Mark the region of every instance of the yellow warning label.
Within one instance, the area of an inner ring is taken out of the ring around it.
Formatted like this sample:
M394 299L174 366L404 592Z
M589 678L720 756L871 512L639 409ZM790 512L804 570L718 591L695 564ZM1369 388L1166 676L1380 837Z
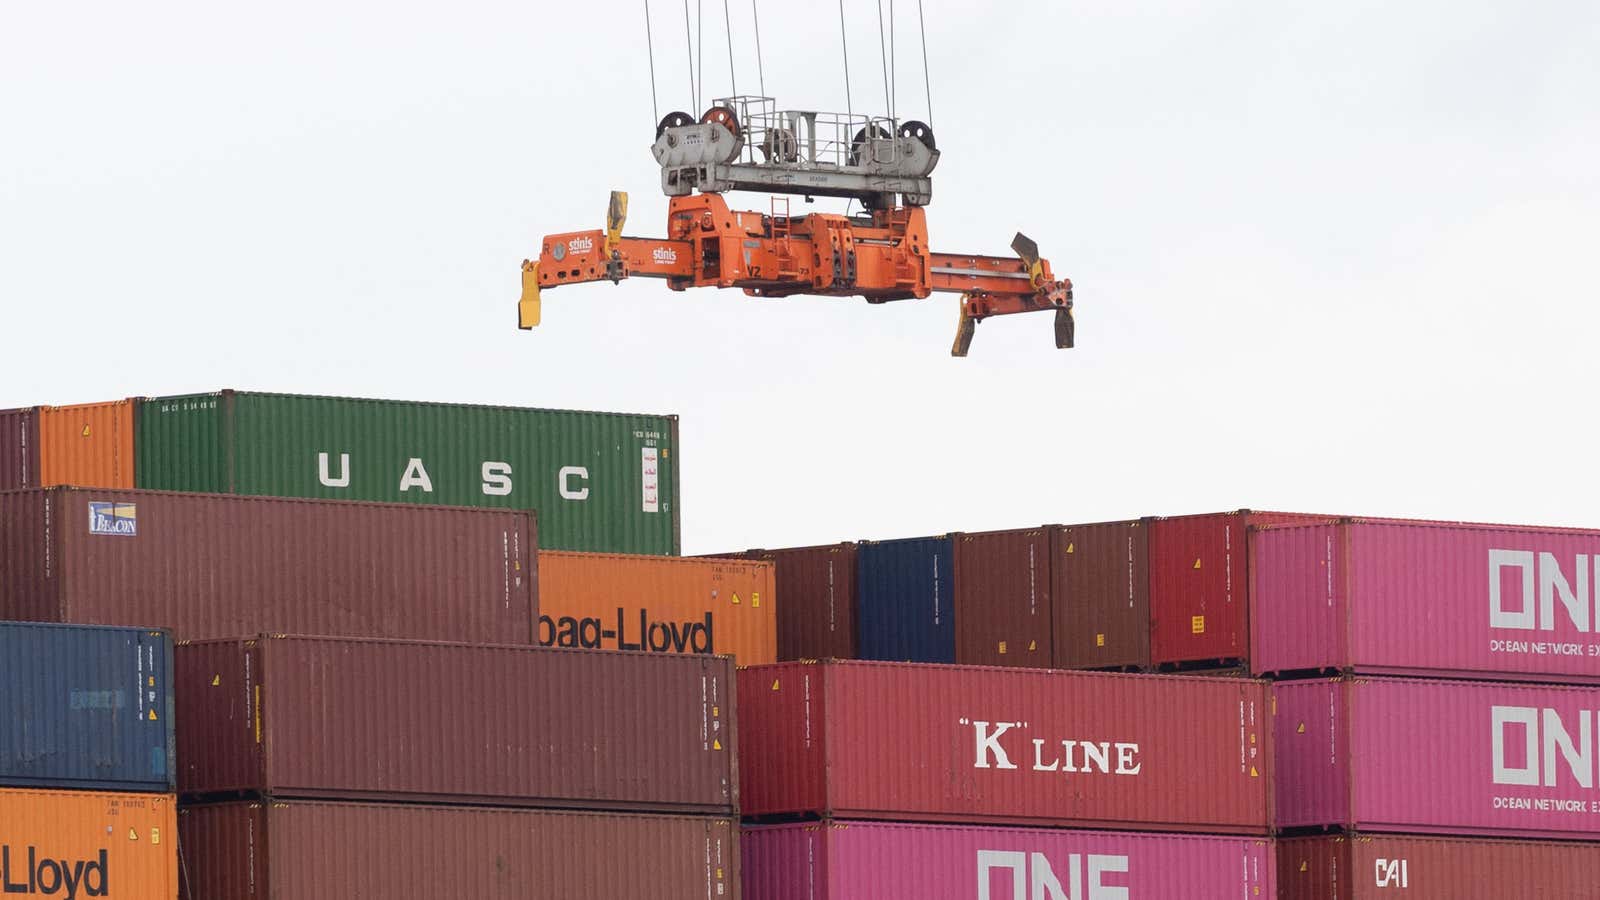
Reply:
M720 866L716 870L716 878L721 879L724 877L723 870Z
M153 676L148 677L148 686L155 687L155 680Z
M772 684L771 689L773 691L778 691L780 688L780 683L778 679L775 679Z
M1259 774L1255 766L1252 765L1250 769L1250 777L1255 778L1259 777Z
M752 592L751 597L751 608L759 608L760 604L760 596L759 592Z
M149 721L157 721L157 717L156 710L152 707L149 711L148 716Z
M1036 640L1030 640L1029 647L1029 651L1033 652L1037 650L1037 644Z
M1304 861L1302 861L1299 868L1299 872L1305 872L1308 870L1307 863Z
M1253 745L1257 743L1257 736L1253 732L1250 736L1250 743Z
M719 739L714 739L712 747L714 751L720 751L723 749Z
M1194 563L1192 569L1198 570L1202 568L1201 559L1197 558Z
M999 641L998 644L998 653L1002 655L1007 653L1007 641Z
M740 605L741 601L738 594L735 591L731 596L731 603L734 605Z
M712 716L714 717L719 716L719 707L713 704L712 709Z
M1065 551L1067 554L1071 554L1075 553L1075 544L1070 542L1069 543Z
M1302 734L1306 733L1306 727L1303 722L1298 724L1297 729L1297 733Z
M128 839L131 841L137 841L138 839L137 831L134 827L129 829Z
M1193 634L1203 634L1206 629L1205 617L1202 615L1192 617L1191 622L1191 630Z
M84 438L90 437L90 425L86 423L82 429L81 436L86 437Z
M213 686L220 686L220 674L218 674L213 677L211 684Z
M151 843L158 845L161 839L160 830L159 828L152 828L151 835Z
M1096 647L1105 647L1105 633L1096 633Z

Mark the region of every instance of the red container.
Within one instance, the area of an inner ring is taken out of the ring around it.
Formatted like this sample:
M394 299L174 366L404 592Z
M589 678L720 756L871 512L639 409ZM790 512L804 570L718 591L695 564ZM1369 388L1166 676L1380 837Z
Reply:
M1399 674L1493 676L1497 678L1600 683L1600 591L1600 531L1346 519L1338 524L1262 528L1250 534L1252 665L1256 672L1320 670Z
M537 898L650 898L654 900L739 900L740 886L736 822L722 818L304 801L263 803L245 802L186 807L179 812L180 852L187 900L313 900L317 898L472 898L476 900L533 900Z
M324 638L260 638L179 645L176 651L179 791L188 796L240 791L270 796L427 801L736 814L737 802L732 698L733 666L729 657Z
M857 657L856 626L856 579L857 545L849 542L832 545L771 550L753 550L743 555L747 558L774 562L775 572L778 661L833 658L848 659Z
M1286 839L1278 841L1279 895L1286 900L1508 900L1578 900L1600 894L1600 844L1491 840L1393 835L1361 834Z
M1053 527L1051 561L1054 666L1058 668L1139 670L1150 666L1149 561L1148 553L1150 529L1148 519Z
M957 664L1049 668L1052 662L1050 530L1042 528L956 534L953 538L953 597L955 621L955 660Z
M810 815L947 822L1055 825L1267 835L1272 822L1265 684L1247 679L1220 679L866 662L824 662L752 667L739 670L742 811L749 817Z
M0 493L0 619L168 628L180 640L279 632L512 643L532 642L537 614L534 518L523 511L119 490L55 488Z
M1240 510L1235 512L1153 519L1149 538L1151 662L1161 668L1209 668L1236 664L1248 659L1248 580L1247 529L1262 525L1311 523L1330 520L1325 516Z
M0 410L0 491L34 487L38 485L40 464L38 428L38 411L34 408Z
M1275 898L1276 868L1271 840L1258 838L898 824L863 821L830 821L744 828L741 843L745 900L897 900L901 898L966 898L1002 900L1025 897L1037 900L1110 900L1114 898Z

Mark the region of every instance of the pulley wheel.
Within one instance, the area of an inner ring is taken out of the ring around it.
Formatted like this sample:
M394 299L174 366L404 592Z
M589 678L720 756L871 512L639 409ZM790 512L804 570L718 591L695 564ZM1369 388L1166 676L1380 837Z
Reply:
M869 127L862 127L852 139L849 160L850 165L860 165L862 154L867 148L869 140ZM873 124L870 128L872 140L886 140L892 137L883 127Z
M667 114L658 124L656 131L656 137L658 140L667 129L694 124L696 120L689 114L678 110Z
M763 139L761 149L768 162L795 162L798 156L798 149L796 136L791 130L784 128L772 128L767 131Z
M898 136L904 138L908 137L915 138L931 151L937 151L935 137L930 125L917 120L911 120L901 124L898 129Z
M741 131L739 122L732 110L721 106L712 106L702 116L699 121L704 124L719 124L725 127L736 139L740 137Z

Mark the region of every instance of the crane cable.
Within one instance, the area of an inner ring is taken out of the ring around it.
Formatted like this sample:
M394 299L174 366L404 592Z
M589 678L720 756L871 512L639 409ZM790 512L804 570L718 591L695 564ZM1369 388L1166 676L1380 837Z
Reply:
M839 6L841 25L841 41L843 53L847 106L847 124L853 117L853 107L851 94L848 59L848 51L843 0L839 0Z
M697 73L696 77L701 93L697 93L695 100L695 110L703 109L701 104L704 87L703 64L703 0L696 0L696 41L697 51L696 55Z
M648 52L652 102L652 115L655 122L659 123L660 119L658 105L656 79L653 61L653 35L650 16L649 0L644 0L645 14L647 33L647 52Z
M918 0L919 31L921 36L921 44L924 69L928 122L930 128L933 120L931 97L931 81L928 74L927 48L923 15L923 5L922 0Z
M757 55L758 73L761 94L764 98L766 94L764 83L764 69L762 58L759 24L759 17L757 7L757 0L751 0Z
M736 79L731 29L731 19L729 13L729 0L723 0L725 25L730 69L730 80L732 96L739 96Z
M695 82L694 54L690 21L688 0L684 0L684 10L686 45L686 51L689 71L691 108L698 109L698 95Z
M877 8L880 37L880 57L883 70L883 83L885 95L886 111L892 119L892 105L890 99L888 56L886 48L883 26L883 0L877 0ZM891 14L890 28L892 32L893 23Z

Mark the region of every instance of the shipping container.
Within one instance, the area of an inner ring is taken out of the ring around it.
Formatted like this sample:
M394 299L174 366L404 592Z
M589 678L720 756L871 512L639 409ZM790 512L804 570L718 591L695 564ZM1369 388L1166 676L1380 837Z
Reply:
M1314 523L1331 517L1243 510L1225 513L1151 519L1149 536L1151 660L1157 667L1176 668L1227 665L1248 659L1248 528L1264 525Z
M520 511L239 497L128 490L57 488L0 493L0 619L167 628L179 640L280 632L517 643L532 642L537 605L534 515Z
M745 900L896 900L900 898L968 900L1112 900L1116 898L1270 899L1276 897L1276 867L1271 840L1260 838L948 826L829 820L809 823L746 827L741 836Z
M1049 668L1052 662L1050 531L1045 527L1004 531L961 533L952 540L953 602L955 633L955 660L957 664Z
M1294 838L1278 841L1279 889L1284 900L1384 900L1391 897L1420 900L1586 900L1600 895L1600 844L1547 841L1516 841L1373 834L1354 834Z
M17 789L0 789L0 882L7 896L50 897L65 900L100 896L114 900L174 900L178 895L177 820L175 799L169 794Z
M777 659L781 661L830 658L851 659L858 655L856 631L857 544L847 542L823 546L748 551L749 558L770 561L774 567L775 590L781 601L776 607L777 627Z
M134 486L134 402L127 399L108 402L39 408L40 487L67 485L106 488L130 488Z
M173 721L172 646L170 637L160 630L0 622L0 723L0 784L67 789L173 792L175 774Z
M772 563L751 560L636 556L544 551L539 554L541 614L538 621L538 641L542 646L734 655L740 664L766 664L776 659L776 608Z
M746 816L767 817L811 815L956 823L1052 825L1247 834L1270 834L1272 798L1266 685L1254 680L861 662L822 662L743 668L739 673L742 809Z
M1345 519L1337 524L1261 528L1250 533L1253 666L1257 672L1332 670L1369 673L1485 676L1521 680L1600 683L1600 637L1596 636L1600 575L1600 531Z
M299 801L188 806L179 814L187 900L313 900L319 898L530 900L538 898L648 898L652 900L739 900L740 886L736 822L726 818L614 814L344 802Z
M323 638L265 637L251 640L184 643L177 648L180 792L186 796L234 792L269 796L405 800L736 814L737 804L732 661L724 657L559 650L530 647Z
M1336 827L1348 830L1583 839L1600 836L1593 720L1600 703L1600 689L1411 679L1348 678L1279 683L1273 687L1278 823L1283 829Z
M551 548L625 553L676 554L679 546L677 417L224 391L219 393L145 399L139 407L138 484L141 488L538 510L543 538Z
M38 410L33 408L0 410L0 490L12 490L38 486L40 470L38 429Z
M859 655L861 659L937 663L955 662L955 638L953 596L953 550L951 536L884 541L862 541L858 546L857 632Z
M1147 520L1126 521L1058 526L1052 529L1051 565L1053 625L1053 664L1058 668L1140 670L1150 665L1149 559L1148 555L1150 527Z

